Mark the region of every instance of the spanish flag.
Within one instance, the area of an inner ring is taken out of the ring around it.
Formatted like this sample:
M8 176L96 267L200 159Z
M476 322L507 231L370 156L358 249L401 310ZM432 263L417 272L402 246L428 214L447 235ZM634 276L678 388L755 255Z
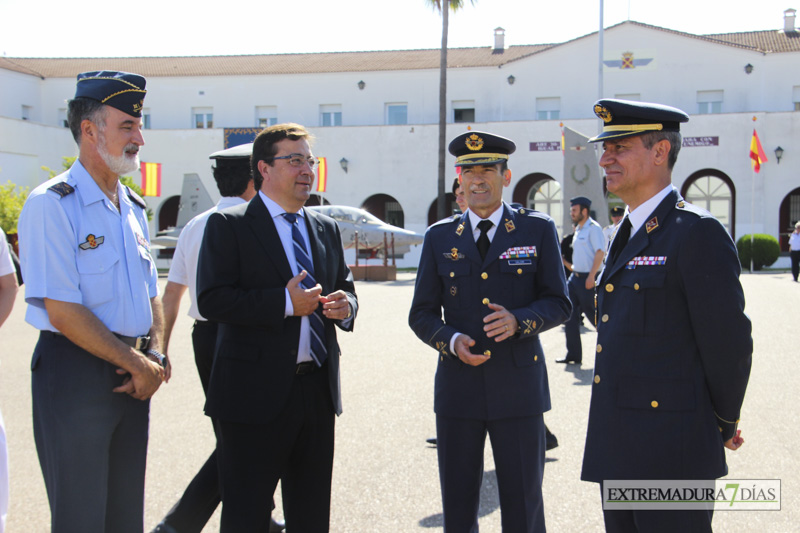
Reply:
M762 164L768 161L759 139L755 129L754 129L750 147L750 155L752 167L755 173L759 173Z
M144 196L160 196L161 192L161 170L162 164L158 163L150 163L142 162L140 167L142 178L142 184L141 186Z
M327 180L327 159L323 157L319 158L318 171L317 187L316 191L322 193L326 192Z

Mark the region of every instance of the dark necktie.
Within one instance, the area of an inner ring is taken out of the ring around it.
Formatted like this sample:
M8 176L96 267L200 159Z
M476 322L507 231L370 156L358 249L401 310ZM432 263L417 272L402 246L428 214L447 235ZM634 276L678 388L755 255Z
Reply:
M313 262L307 251L305 240L300 231L297 223L298 215L291 213L284 213L283 215L290 224L292 229L292 237L296 262L299 270L306 270L307 276L301 281L301 285L307 289L313 288L317 283L314 276ZM310 338L311 355L318 366L322 366L327 357L325 329L321 312L322 307L320 306L309 317L311 340Z
M493 222L489 220L482 220L477 226L481 233L479 237L476 242L478 250L480 254L482 261L486 257L488 250L490 246L490 241L488 237L488 232L491 228L493 226Z
M620 226L612 243L610 251L611 262L614 263L629 240L632 226L628 217L625 217Z

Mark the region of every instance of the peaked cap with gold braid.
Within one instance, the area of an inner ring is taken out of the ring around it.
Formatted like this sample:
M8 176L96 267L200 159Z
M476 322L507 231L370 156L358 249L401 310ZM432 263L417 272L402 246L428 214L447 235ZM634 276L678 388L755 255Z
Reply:
M612 99L604 99L596 102L594 106L594 112L604 123L602 133L590 139L589 142L598 142L606 140L640 135L654 131L680 131L680 123L689 122L689 116L684 112L676 108L659 104Z
M449 152L456 157L455 167L482 165L492 165L509 159L509 155L515 151L516 147L515 143L509 139L493 134L473 130L462 134L453 139L449 145Z
M93 99L117 109L134 117L141 117L144 97L146 93L145 86L146 82L145 78L137 74L113 71L95 71L78 74L75 98L83 97Z

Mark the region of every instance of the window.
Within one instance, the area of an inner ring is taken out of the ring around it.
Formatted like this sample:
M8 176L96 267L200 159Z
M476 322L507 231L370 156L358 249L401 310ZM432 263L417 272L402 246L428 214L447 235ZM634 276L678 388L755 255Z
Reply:
M338 126L342 126L342 113L340 104L335 104L331 105L320 105L320 125L324 127Z
M792 98L793 106L793 110L796 111L800 111L800 86L794 86L793 89L793 100Z
M641 101L641 94L639 93L627 93L625 94L616 94L614 98L618 99L633 101Z
M718 90L714 91L697 91L698 113L701 114L717 114L722 112L723 92L722 90Z
M21 116L22 120L30 120L31 118L32 106L22 105L22 107Z
M474 101L453 101L453 106L454 116L453 121L456 123L467 123L475 121L475 105Z
M564 228L562 228L563 212L562 190L560 185L557 181L550 179L546 179L536 182L528 193L527 202L527 207L550 215L555 221L557 230L559 235L564 236Z
M142 125L143 129L151 129L151 113L149 109L150 108L144 108L142 111Z
M277 106L256 106L256 126L260 128L265 128L277 124Z
M555 120L559 119L560 113L560 97L549 97L545 98L536 98L536 108L537 112L536 114L537 120Z
M194 128L199 129L206 129L213 128L213 108L199 107L192 109L194 124Z
M65 128L69 127L68 121L67 118L67 112L66 108L60 108L58 111L58 124Z
M708 211L718 219L723 225L730 234L731 229L733 202L731 187L724 180L717 176L709 175L700 175L691 182L686 191L685 197L687 201L695 205Z
M407 116L407 104L403 103L393 103L389 104L386 104L386 125L404 125L408 123Z

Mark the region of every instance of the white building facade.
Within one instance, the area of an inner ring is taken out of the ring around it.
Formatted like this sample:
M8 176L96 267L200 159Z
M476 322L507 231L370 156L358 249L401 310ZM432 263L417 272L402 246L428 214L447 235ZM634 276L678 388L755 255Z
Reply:
M162 196L145 198L155 213L151 233L174 223L184 173L198 173L214 199L218 196L207 155L226 147L226 132L240 128L260 128L277 122L297 122L309 127L316 137L314 153L328 159L328 188L323 197L326 203L362 206L389 222L421 233L436 218L439 50L173 58L48 59L0 58L0 181L33 187L48 177L42 166L60 170L62 157L78 154L66 123L66 100L72 97L78 72L103 69L135 72L147 77L143 161L162 163ZM780 30L699 36L628 21L604 30L603 96L664 103L685 110L692 118L681 130L686 140L673 173L673 184L690 200L718 216L735 239L749 232L785 236L800 216L800 36L794 29L794 10L787 10ZM566 178L560 143L562 125L591 137L600 128L591 108L598 95L598 34L592 34L560 44L449 50L448 77L448 139L468 129L490 131L513 139L519 147L509 162L513 177L504 199L550 212L562 226L564 198L559 194ZM749 146L755 128L769 160L756 175L751 170ZM417 266L418 248L399 262L399 266ZM596 213L602 224L607 222L606 213ZM448 153L447 168L453 168L454 160Z

